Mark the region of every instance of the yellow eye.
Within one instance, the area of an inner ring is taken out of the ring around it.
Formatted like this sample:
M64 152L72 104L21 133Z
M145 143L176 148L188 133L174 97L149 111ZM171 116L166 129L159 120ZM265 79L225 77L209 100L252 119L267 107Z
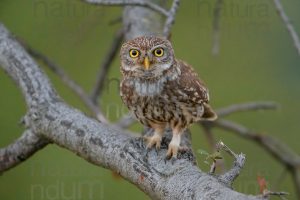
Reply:
M139 51L135 49L131 49L129 52L129 54L131 58L135 58L139 56Z
M159 57L163 56L164 52L163 48L158 48L154 50L154 55L158 57Z

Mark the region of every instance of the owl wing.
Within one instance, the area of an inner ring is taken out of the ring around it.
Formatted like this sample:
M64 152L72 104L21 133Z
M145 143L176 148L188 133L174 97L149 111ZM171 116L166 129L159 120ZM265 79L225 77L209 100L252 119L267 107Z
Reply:
M186 98L186 99L183 100L188 103L191 103L195 105L203 105L204 107L204 113L202 117L203 118L207 120L215 120L217 117L216 113L213 110L208 103L209 101L209 92L204 83L190 65L178 59L177 63L179 64L181 72L180 78L178 80L178 89L180 92L185 94Z

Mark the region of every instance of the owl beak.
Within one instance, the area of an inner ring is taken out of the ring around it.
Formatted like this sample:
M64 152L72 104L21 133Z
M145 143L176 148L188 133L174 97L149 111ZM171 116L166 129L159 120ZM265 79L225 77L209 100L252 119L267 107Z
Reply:
M148 70L150 67L150 62L148 56L146 56L143 63L145 69Z

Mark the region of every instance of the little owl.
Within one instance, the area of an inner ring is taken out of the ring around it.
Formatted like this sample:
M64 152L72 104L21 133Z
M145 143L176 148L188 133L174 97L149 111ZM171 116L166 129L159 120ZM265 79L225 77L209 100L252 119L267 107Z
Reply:
M140 122L144 125L154 129L154 134L150 137L146 137L148 149L155 145L158 150L160 147L162 138L165 128L171 128L173 133L172 139L168 147L167 157L177 157L178 150L180 150L180 146L181 136L191 123L201 120L215 120L217 116L208 103L209 99L208 90L190 65L182 61L175 58L174 51L171 44L168 40L157 37L149 36L142 36L126 42L122 46L120 54L121 58L121 72L123 76L120 87L120 94L124 103Z

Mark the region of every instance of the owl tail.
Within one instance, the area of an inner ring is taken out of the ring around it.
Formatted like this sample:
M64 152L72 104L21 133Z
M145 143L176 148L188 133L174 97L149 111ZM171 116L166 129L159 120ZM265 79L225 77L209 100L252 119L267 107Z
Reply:
M204 113L201 118L201 120L212 121L216 120L217 119L217 115L213 110L209 104L204 103L203 105L204 107Z

